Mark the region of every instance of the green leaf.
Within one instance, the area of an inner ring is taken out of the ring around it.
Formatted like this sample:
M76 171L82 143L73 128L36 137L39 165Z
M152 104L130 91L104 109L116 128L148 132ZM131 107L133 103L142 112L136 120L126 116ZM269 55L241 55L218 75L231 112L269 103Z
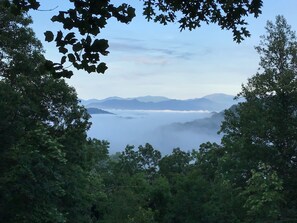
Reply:
M82 60L80 59L80 55L76 52L74 52L74 56L75 55L77 61L78 61Z
M66 29L71 30L74 26L75 25L71 19L69 18L67 18L63 20L63 28Z
M64 64L66 61L66 56L63 56L61 59L61 64Z
M65 41L69 41L75 37L75 33L73 32L71 32L67 34L64 39Z
M74 62L76 61L75 56L71 53L69 53L68 56L69 61L73 63Z
M63 35L62 31L58 31L57 34L57 35L55 40L58 46L61 46L61 43L63 42L61 42Z
M44 33L45 37L45 41L49 42L53 41L54 37L53 33L51 31L47 31Z
M62 47L59 47L59 52L65 54L68 52L68 49L64 47L60 46Z
M101 40L96 39L93 43L91 47L92 51L97 52L102 52L106 51L106 50L109 46L108 41L104 39L99 39Z
M96 72L96 66L94 65L90 65L92 66L88 66L86 69L87 72L89 73Z
M102 62L97 66L97 69L96 69L98 73L103 73L104 74L108 67L107 68L106 63Z
M53 22L60 22L64 20L65 18L64 14L66 13L64 12L59 12L59 14L52 17L51 20Z
M81 43L78 43L74 44L72 48L74 52L77 52L83 49L83 47Z
M40 7L40 3L35 0L31 0L29 1L30 3L30 7L35 10L36 10Z

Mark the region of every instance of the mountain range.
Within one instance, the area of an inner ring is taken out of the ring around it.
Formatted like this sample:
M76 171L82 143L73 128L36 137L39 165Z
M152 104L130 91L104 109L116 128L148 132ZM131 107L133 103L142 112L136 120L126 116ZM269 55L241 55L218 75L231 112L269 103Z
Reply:
M165 126L163 126L163 129L169 129L180 132L181 131L188 131L192 132L209 134L214 135L219 131L221 124L224 119L224 111L222 111L218 113L214 112L211 117L201 119L197 119L189 122L179 123L175 123Z
M88 113L92 115L93 114L114 114L112 113L101 109L89 107L87 109Z
M88 108L109 109L135 110L169 110L182 111L197 110L220 111L225 109L243 100L235 101L234 96L225 94L218 93L205 96L201 98L189 99L186 100L172 99L160 96L147 96L131 98L112 97L100 100L98 99L93 99L85 100L81 99L81 104Z
M213 112L213 113L210 117L204 118L182 123L177 122L161 127L165 130L172 130L180 132L181 131L188 131L198 133L196 134L201 133L213 135L217 134L221 127L222 122L224 119L225 110L224 110L220 112ZM236 110L237 105L232 105L229 109L235 112Z

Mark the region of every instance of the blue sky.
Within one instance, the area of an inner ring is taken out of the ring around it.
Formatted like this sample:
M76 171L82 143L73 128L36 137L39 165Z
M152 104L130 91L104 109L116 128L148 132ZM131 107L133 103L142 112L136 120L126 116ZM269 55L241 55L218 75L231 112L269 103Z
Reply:
M293 30L297 30L297 0L264 0L264 5L261 16L256 19L252 17L248 18L250 32L252 36L239 44L232 41L232 32L221 29L215 25L204 25L196 30L179 32L178 24L172 24L165 26L146 21L141 15L141 11L137 10L137 16L128 26L111 20L98 38L108 38L110 47L110 54L106 57L102 57L102 61L106 62L109 68L104 75L94 74L88 74L82 71L75 71L75 75L67 82L76 89L79 97L84 99L95 98L103 98L112 96L131 97L150 95L158 95L181 99L201 97L208 94L217 93L237 94L241 88L241 84L246 83L247 79L257 72L259 58L254 48L259 42L259 36L265 34L265 25L268 19L274 21L276 15L284 15ZM48 12L32 12L34 22L33 26L38 38L43 39L43 32L48 29L55 30L60 28L58 24L49 22L50 16L67 6L67 1L53 0L49 1L41 0L41 9L49 9L59 6L56 10ZM43 42L46 53L46 57L54 60L60 56L53 43L47 43ZM131 1L140 9L138 1Z

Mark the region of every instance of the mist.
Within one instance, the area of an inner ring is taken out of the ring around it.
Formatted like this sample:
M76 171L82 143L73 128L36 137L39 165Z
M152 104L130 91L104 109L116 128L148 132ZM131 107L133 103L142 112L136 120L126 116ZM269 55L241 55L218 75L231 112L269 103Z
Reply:
M219 142L221 137L217 133L218 129L210 129L202 131L176 129L174 126L176 122L180 124L200 119L204 119L212 116L212 113L207 111L174 111L164 110L160 111L126 110L107 110L114 114L93 114L91 120L92 126L88 133L88 137L96 138L102 140L106 140L110 142L110 154L123 151L127 145L133 145L137 147L146 143L150 143L154 148L158 150L164 155L171 153L172 149L178 147L186 151L194 149L198 149L200 144L208 141L215 142Z

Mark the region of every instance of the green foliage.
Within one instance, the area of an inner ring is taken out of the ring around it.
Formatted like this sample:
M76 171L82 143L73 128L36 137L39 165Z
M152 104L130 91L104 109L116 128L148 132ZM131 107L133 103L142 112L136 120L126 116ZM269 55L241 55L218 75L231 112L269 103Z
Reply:
M213 181L208 182L207 198L203 205L204 213L203 218L203 222L224 223L232 222L236 223L242 222L243 216L242 218L243 212L242 207L243 201L238 195L238 189L234 187L230 181L223 176L217 175Z
M243 207L247 210L247 218L246 222L259 222L268 221L273 222L278 220L280 216L280 205L284 202L283 197L282 191L283 189L282 182L277 175L276 171L272 171L270 167L264 164L260 163L258 170L252 170L252 174L251 178L247 181L247 188L240 195L244 197L245 203Z
M151 178L157 173L159 160L161 159L161 153L157 150L154 149L151 145L147 143L145 146L139 146L137 151L134 150L134 146L129 146L129 145L126 147L124 152L120 155L118 164L117 164L119 169L126 170L124 171L128 174L133 175L134 173L145 172L148 177Z
M246 102L239 104L235 110L226 112L225 120L221 129L225 134L222 141L227 153L230 161L233 161L232 176L238 186L246 186L248 191L255 187L263 188L259 195L249 197L245 207L250 208L247 215L257 217L264 207L268 209L263 217L256 221L262 222L271 219L276 219L279 213L282 220L295 216L296 210L296 172L297 118L296 114L297 106L296 78L297 52L297 40L295 34L282 16L278 16L275 23L268 22L266 27L267 35L263 36L260 45L256 48L260 55L260 69L258 73L248 80L248 84L242 87L242 92L238 95L245 97ZM270 169L270 173L265 173L266 168L259 169L259 162ZM283 196L287 203L285 205L278 200ZM280 190L280 182L282 182L283 190ZM270 178L269 183L264 178ZM266 199L270 201L266 203L264 201Z
M218 24L223 29L232 30L234 42L235 41L239 43L246 37L250 36L249 32L246 28L247 23L243 18L249 14L258 17L261 12L262 2L261 0L251 1L235 1L237 2L219 1L214 2L205 0L195 1L186 1L184 2L176 0L171 1L159 0L144 0L144 16L149 20L153 19L154 21L165 25L172 22L179 22L181 30L187 29L191 30L201 26L201 22Z
M63 33L60 29L55 35L51 30L44 33L46 41L50 42L54 41L59 51L62 55L59 62L47 61L46 66L53 73L55 77L65 77L69 78L73 75L72 71L64 67L66 60L78 70L82 69L90 73L95 72L100 73L104 73L107 68L106 64L101 62L101 56L108 56L108 40L98 38L102 29L106 27L109 19L114 18L118 21L126 24L130 23L135 16L135 9L127 3L112 4L109 0L104 1L90 0L86 1L80 0L68 0L72 3L72 7L66 11L59 11L59 13L51 18L52 22L57 22L63 24ZM147 20L152 20L164 25L177 22L180 26L180 30L188 29L191 30L201 26L201 23L212 23L216 24L221 28L233 31L233 40L239 43L245 38L250 36L245 19L246 16L251 15L257 17L261 14L262 0L258 0L248 1L244 0L232 2L226 1L217 1L215 2L203 0L195 1L180 1L176 0L172 1L156 0L142 0L143 4L143 14ZM34 0L3 0L1 3L2 7L17 16L27 12L31 9L38 10L41 2ZM77 30L79 35L72 31Z
M192 158L190 153L182 151L180 148L177 148L173 149L172 154L166 156L161 159L159 163L160 169L160 174L165 176L169 179L174 179L176 175L184 174L188 171L190 164L190 162Z
M200 169L201 174L203 174L205 178L211 181L213 181L218 173L220 166L220 162L224 161L222 157L223 156L225 151L218 144L214 143L207 142L200 145L199 151L193 151L192 155L195 160L197 166L199 166L199 171Z
M64 80L54 79L44 68L44 62L43 51L39 42L35 37L33 31L28 27L30 19L21 15L15 16L8 11L1 11L0 20L4 26L0 35L0 52L1 56L0 65L0 111L1 116L0 139L0 222L90 222L93 218L92 207L104 197L100 172L103 163L108 157L108 143L95 140L86 140L86 132L90 125L89 116L85 108L80 106L74 89L69 87Z
M184 222L188 223L193 222L202 222L204 214L203 205L207 200L208 182L198 173L200 172L192 171L185 176L180 176L176 182L171 188L172 198L170 202L169 208L170 212L167 214L168 222L173 222L180 223Z
M59 199L66 193L63 187L62 175L59 170L66 164L65 154L62 149L62 147L49 133L42 125L38 129L27 132L22 138L19 143L11 148L2 161L6 161L6 167L1 175L2 195L2 204L4 208L2 217L4 218L4 222L45 222L49 221L64 222L65 218L62 213L57 209ZM10 165L7 164L8 159Z

